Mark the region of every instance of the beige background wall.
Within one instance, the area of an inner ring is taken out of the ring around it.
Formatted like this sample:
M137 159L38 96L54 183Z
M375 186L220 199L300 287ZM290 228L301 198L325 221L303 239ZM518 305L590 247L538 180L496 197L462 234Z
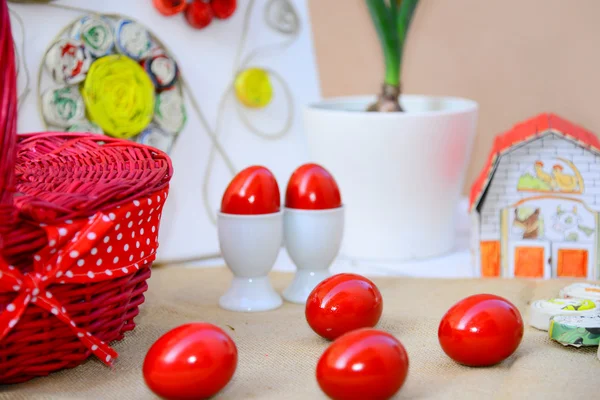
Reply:
M515 123L541 112L554 112L600 135L600 0L421 0L409 34L403 65L403 89L405 93L463 96L477 100L481 105L477 139L467 179L466 191L483 164L495 135L508 129ZM375 93L379 88L383 74L381 51L364 0L309 0L311 19L322 92L325 97Z

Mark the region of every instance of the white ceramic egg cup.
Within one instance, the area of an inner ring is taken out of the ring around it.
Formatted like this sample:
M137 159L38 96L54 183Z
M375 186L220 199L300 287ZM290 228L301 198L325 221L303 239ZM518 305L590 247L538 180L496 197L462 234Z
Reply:
M271 310L280 307L284 301L271 285L268 274L271 270L280 251L283 238L283 211L275 213L258 215L240 215L219 213L217 226L221 252L228 267L234 275L230 288L219 300L219 305L224 309L241 312L254 312Z
M289 255L297 268L293 281L283 292L283 296L287 301L300 304L304 304L312 290L323 280L330 276L329 268L339 252L344 230L344 206L332 209L320 210L308 210L285 208L284 213L284 233L285 245Z

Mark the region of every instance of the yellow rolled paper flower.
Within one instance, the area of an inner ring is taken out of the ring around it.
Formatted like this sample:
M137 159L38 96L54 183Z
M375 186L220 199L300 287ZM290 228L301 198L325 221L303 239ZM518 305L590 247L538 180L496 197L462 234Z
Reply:
M236 96L241 103L250 108L262 108L266 106L271 102L273 95L273 89L268 72L260 68L249 68L237 74L234 84Z
M97 60L92 64L82 88L82 95L86 106L89 119L99 125L104 133L114 137L126 139L133 137L146 128L153 118L155 98L154 86L144 69L137 63L128 57L121 55L108 55Z

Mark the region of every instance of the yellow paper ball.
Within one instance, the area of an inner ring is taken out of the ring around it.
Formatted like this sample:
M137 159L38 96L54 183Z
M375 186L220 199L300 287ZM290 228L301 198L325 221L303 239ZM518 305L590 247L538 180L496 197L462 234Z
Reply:
M148 75L140 65L128 57L121 55L109 55L96 60L92 65L83 84L82 93L89 119L101 127L102 131L111 136L126 139L133 137L146 128L153 118L155 99L154 86Z
M236 78L234 84L236 96L241 103L250 108L262 108L266 106L271 102L273 95L273 89L269 75L266 70L259 68L249 68L239 73Z

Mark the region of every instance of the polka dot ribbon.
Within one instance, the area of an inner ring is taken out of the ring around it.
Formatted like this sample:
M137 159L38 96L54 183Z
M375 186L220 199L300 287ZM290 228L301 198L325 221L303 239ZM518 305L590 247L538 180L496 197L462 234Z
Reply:
M112 212L100 213L86 219L66 221L62 224L49 226L41 224L48 237L48 246L34 256L33 272L23 273L0 258L0 292L16 292L16 297L0 314L0 342L15 327L30 304L43 308L71 327L72 331L87 348L105 364L110 365L118 355L113 349L84 329L78 326L49 290L50 285L55 284L97 282L135 273L141 266L153 262L158 244L158 226L164 201L167 196L167 189L150 196L116 208Z

